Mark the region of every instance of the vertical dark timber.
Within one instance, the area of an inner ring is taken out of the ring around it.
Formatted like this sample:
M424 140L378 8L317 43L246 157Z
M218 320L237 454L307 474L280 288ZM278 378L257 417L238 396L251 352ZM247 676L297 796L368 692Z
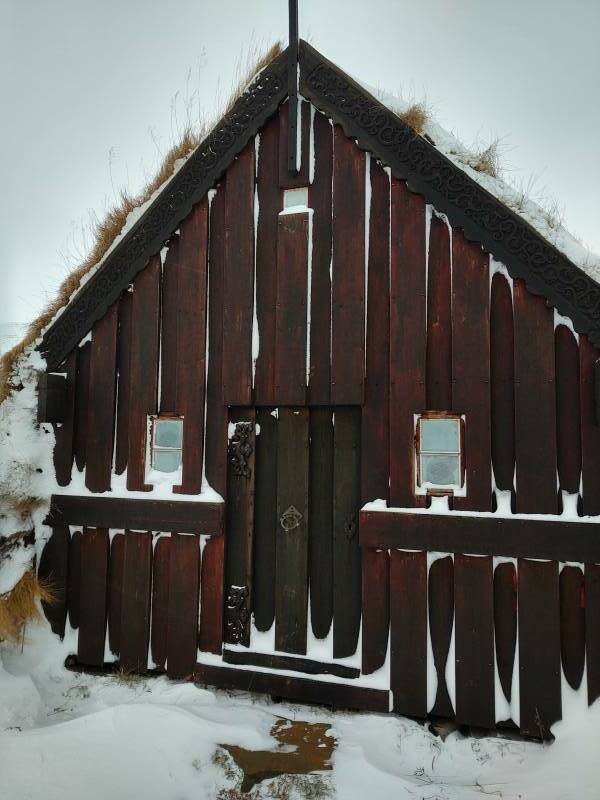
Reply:
M314 635L318 638L325 638L329 631L333 615L333 411L331 407L310 408L309 527L309 578L311 605L311 620Z
M514 564L510 563L499 563L494 572L494 624L496 655L499 678L506 700L511 701L513 675L517 633L517 576Z
M437 675L438 685L435 702L430 715L448 718L454 717L454 713L445 678L445 670L451 638L454 616L454 566L452 556L447 556L433 562L429 570L428 592L429 606L429 622L434 663Z
M148 657L150 610L150 591L152 568L152 534L148 532L138 532L126 531L125 535L121 614L120 647L120 663L123 670L139 673L146 672Z
M168 625L170 554L171 536L159 536L155 543L153 555L152 606L151 641L151 648L152 658L158 669L164 669L167 658L167 647Z
M193 673L196 661L199 599L199 537L195 534L175 534L171 536L169 560L169 595L167 649L167 673L169 677L180 678L190 677Z
M492 277L490 323L490 369L491 391L491 432L492 460L496 485L499 490L513 490L515 462L515 408L514 385L514 340L513 311L511 290L507 280L503 275L497 273Z
M42 601L43 610L51 626L52 631L62 637L64 637L67 608L67 584L70 536L69 528L65 526L53 528L51 538L46 542L39 561L38 576L41 581L49 585L53 596L52 602Z
M273 622L275 614L275 585L276 539L278 526L277 505L277 419L272 408L257 408L257 423L260 427L260 433L256 438L256 470L258 478L255 484L254 559L254 586L253 607L257 629L263 631L269 630Z
M563 669L566 678L573 690L579 688L583 675L585 660L585 641L586 637L584 591L584 576L582 570L578 567L565 565L559 575L561 652Z
M450 247L448 225L433 212L431 218L428 263L427 292L427 307L426 386L427 406L429 410L446 411L452 409L452 341L451 296Z
M64 365L66 372L66 386L65 417L61 425L54 425L55 438L56 442L54 450L54 462L57 482L61 487L70 484L74 453L75 403L78 349L74 349L67 357Z
M334 617L333 651L334 659L353 655L356 649L361 617L361 564L358 531L358 514L360 506L360 443L361 409L356 407L336 407L334 415L334 552L333 591Z
M306 653L308 586L308 517L309 423L308 409L279 408L278 425L277 484L277 510L278 524L276 554L276 585L275 602L276 610L275 633L275 646L277 650L301 654Z
M223 604L222 599L223 587L224 553L225 538L222 534L211 537L206 543L202 555L200 587L201 593L201 616L198 646L201 651L216 653L221 653L223 636Z
M580 396L579 353L577 341L571 331L564 325L559 325L555 331L556 406L557 426L557 463L560 486L561 490L574 494L579 492L581 469L581 429Z
M130 383L131 314L132 304L132 293L128 291L121 296L119 303L119 321L117 351L118 387L115 456L115 474L122 474L127 467L128 451L129 407Z
M90 360L91 342L89 341L78 348L77 367L75 413L74 448L75 463L79 471L83 471L86 461L87 423L90 371Z
M580 336L579 344L580 354L580 396L581 418L583 505L583 512L587 515L595 515L600 514L600 420L596 416L595 365L600 356L600 352L589 340L587 336Z
M299 45L298 36L298 0L289 0L289 38L287 71L288 83L288 105L289 109L288 124L288 170L293 176L297 171L297 105L298 101L297 90L298 50Z
M123 573L125 546L125 536L123 532L113 535L110 547L109 580L108 587L108 621L109 643L111 652L118 656L120 652Z
M109 553L109 538L107 529L92 529L86 528L83 532L81 543L81 583L78 647L78 662L90 666L101 667L104 662L105 635L107 616L107 588Z
M585 606L587 683L588 701L590 705L600 696L600 627L597 622L600 611L600 565L592 564L585 564Z

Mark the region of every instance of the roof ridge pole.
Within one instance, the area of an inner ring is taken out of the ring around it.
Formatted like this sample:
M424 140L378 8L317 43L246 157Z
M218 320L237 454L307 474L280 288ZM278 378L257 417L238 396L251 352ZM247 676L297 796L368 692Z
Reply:
M289 0L289 41L287 66L288 88L288 140L287 144L288 158L288 172L293 175L297 175L297 126L298 90L298 64L299 44L298 21L298 0Z

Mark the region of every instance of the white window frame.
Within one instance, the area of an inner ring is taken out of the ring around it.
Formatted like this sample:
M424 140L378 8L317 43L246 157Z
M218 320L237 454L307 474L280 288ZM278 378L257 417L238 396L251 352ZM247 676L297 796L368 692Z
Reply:
M427 411L420 414L414 415L414 467L415 495L443 495L466 496L465 457L465 416L449 412ZM421 421L434 420L436 419L457 421L459 428L459 451L430 451L421 449ZM434 484L422 481L421 456L430 454L449 455L459 456L459 470L460 484Z

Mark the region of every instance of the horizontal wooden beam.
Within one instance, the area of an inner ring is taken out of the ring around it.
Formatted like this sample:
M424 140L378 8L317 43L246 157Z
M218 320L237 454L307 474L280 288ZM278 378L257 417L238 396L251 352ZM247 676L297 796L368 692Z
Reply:
M91 527L219 535L223 530L224 504L188 501L151 500L128 498L116 498L58 495L52 495L50 511L44 523L51 526L66 525L79 525Z
M283 698L333 707L373 711L387 713L389 709L389 691L352 685L342 684L247 670L241 670L225 667L207 665L198 663L196 667L195 682L212 685L224 689L234 689L268 694Z
M223 661L230 664L247 665L272 669L302 672L315 675L328 674L343 678L354 679L360 677L360 670L346 665L333 663L326 663L304 658L256 652L224 649L222 655Z
M517 518L512 519L493 516L480 516L454 513L446 514L431 514L403 512L361 511L360 516L360 542L362 546L386 549L400 549L555 560L588 563L600 563L600 524L574 522Z

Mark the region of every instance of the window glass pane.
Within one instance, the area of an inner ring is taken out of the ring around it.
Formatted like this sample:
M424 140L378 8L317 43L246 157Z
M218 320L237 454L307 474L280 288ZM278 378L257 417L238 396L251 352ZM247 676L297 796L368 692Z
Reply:
M423 454L421 462L421 482L443 486L454 485L459 485L460 481L459 466L459 457L446 455L427 455Z
M154 434L154 445L162 447L169 447L182 448L182 434L183 420L156 420Z
M181 450L158 450L154 449L152 463L154 469L161 472L173 472L177 470L181 463Z
M422 419L420 420L421 434L421 451L448 452L459 452L459 421L455 419Z
M308 188L302 187L303 188L289 189L284 191L284 208L288 208L298 206L308 206Z

